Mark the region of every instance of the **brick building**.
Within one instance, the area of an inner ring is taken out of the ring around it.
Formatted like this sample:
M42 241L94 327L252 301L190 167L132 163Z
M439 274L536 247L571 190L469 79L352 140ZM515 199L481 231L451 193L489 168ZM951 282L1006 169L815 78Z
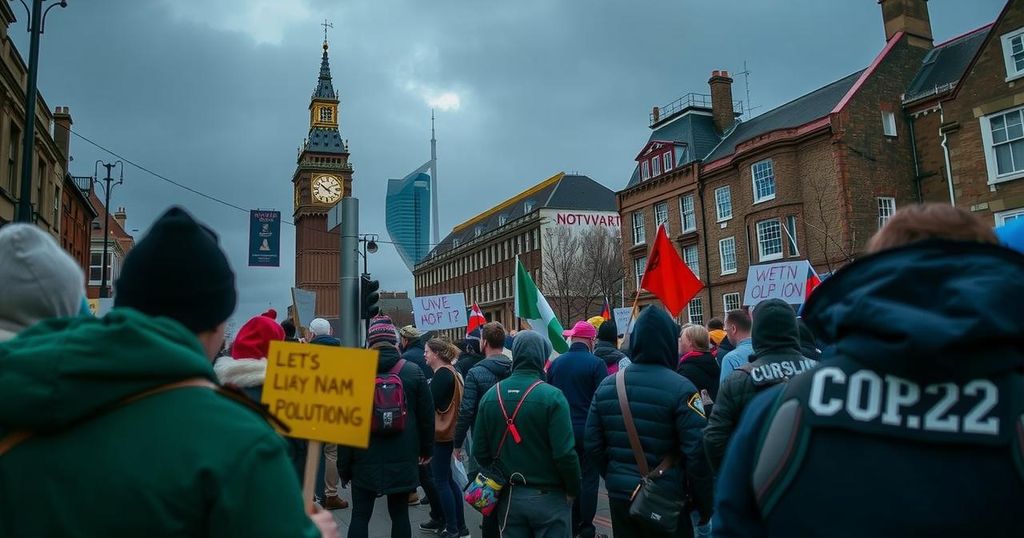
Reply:
M806 259L821 273L831 272L854 258L897 206L918 200L914 187L913 147L909 125L902 113L902 97L933 45L926 0L880 0L887 42L869 66L749 120L739 121L728 72L714 71L709 81L710 95L691 95L651 114L651 134L628 186L617 194L622 223L627 297L636 292L657 225L664 223L687 264L706 286L681 315L683 321L702 323L742 304L747 270L751 265L776 261ZM642 291L638 301L643 305L657 301L652 295Z
M113 284L119 275L124 259L134 245L134 237L127 232L126 221L127 217L125 209L122 207L110 214L109 225L109 237L107 247L107 276L106 281L109 298L114 296ZM103 203L93 190L90 194L90 202L98 218L92 220L89 264L87 272L87 298L94 299L102 297L100 292L103 280L102 267L104 243L104 221L105 211Z
M558 229L571 229L589 226L618 230L619 218L615 208L615 193L587 176L565 174L563 171L455 227L414 269L416 297L464 292L467 304L477 303L486 318L510 326L515 323L514 304L515 261L517 256L543 293L551 300L558 294L553 287L555 279L549 270L545 275L544 254L552 250L548 238L553 237Z
M949 203L975 212L996 225L1024 217L1024 134L1024 88L1017 88L1024 80L1024 1L1010 0L994 22L936 46L925 59L924 64L904 96L904 112L913 129L917 185L923 200Z

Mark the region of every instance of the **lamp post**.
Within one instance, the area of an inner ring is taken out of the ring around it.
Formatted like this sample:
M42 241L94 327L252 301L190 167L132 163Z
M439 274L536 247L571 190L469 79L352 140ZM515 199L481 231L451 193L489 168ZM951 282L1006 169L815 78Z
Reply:
M43 11L43 0L32 0L31 10L24 0L20 0L23 5L29 13L30 52L25 102L25 120L23 140L21 183L17 216L17 220L21 222L32 222L32 214L31 196L32 188L32 165L34 150L35 124L35 113L37 97L37 84L40 36L44 30L45 17L52 8L58 6L63 8L67 6L66 0L62 0L50 5Z
M101 281L99 293L99 298L109 298L109 291L107 283L108 279L108 268L110 264L108 263L109 237L109 213L110 199L112 187L123 183L123 164L120 160L113 163L107 163L97 160L94 167L94 172L93 181L97 183L101 181L105 182L104 225L103 251L101 262ZM97 178L98 167L101 165L106 168L107 176L101 180ZM119 165L121 166L119 178L115 182L111 175L111 170Z
M364 266L363 274L369 274L368 269L368 258L367 253L376 253L378 249L378 243L377 245L378 235L376 234L362 234L358 237L361 244L362 242L362 250L361 254L363 258Z

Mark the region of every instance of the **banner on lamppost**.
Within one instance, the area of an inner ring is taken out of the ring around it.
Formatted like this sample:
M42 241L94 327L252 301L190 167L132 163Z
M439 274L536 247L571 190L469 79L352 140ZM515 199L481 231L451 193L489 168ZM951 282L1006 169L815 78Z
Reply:
M255 267L279 267L281 213L277 211L263 210L250 210L249 260L248 266Z

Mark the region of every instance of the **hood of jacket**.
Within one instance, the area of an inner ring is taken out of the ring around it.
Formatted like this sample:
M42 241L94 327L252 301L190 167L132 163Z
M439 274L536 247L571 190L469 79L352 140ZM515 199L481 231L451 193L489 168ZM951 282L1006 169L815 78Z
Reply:
M267 367L267 360L256 358L251 359L243 358L235 359L229 356L217 358L214 364L214 370L221 383L225 385L231 385L241 388L249 388L264 385Z
M615 345L609 342L599 340L595 345L593 354L609 365L617 364L621 359L626 358L626 355L616 348Z
M759 357L764 357L769 355L796 354L800 353L799 331L794 310L790 305L779 299L770 299L757 304L753 312L753 324L751 336L754 352Z
M500 378L506 377L512 372L512 359L502 354L497 355L492 355L485 358L478 362L476 366L484 367L494 375Z
M528 371L539 374L543 373L545 363L553 351L551 343L545 338L536 332L528 330L519 332L514 339L512 346L512 372Z
M631 362L637 364L658 364L674 370L678 359L678 340L680 333L680 328L661 307L648 307L643 310L635 322L630 338L631 346Z
M383 344L378 347L371 348L378 351L378 367L377 372L382 373L388 371L403 357L396 346L388 344Z
M340 347L341 343L339 339L329 335L320 335L310 340L311 344L323 345Z
M85 283L83 271L69 255L65 253L51 236L34 225L14 223L0 229L0 277L3 298L0 302L0 338L5 340L44 319L72 316L81 313L85 297Z
M933 240L893 249L862 258L845 267L815 290L805 306L803 316L813 334L829 348L875 370L921 380L964 379L983 377L1024 368L1024 318L1018 311L1024 300L1024 255L996 245Z
M134 394L191 377L201 377L217 382L214 371L198 339L180 323L165 317L152 318L129 308L115 308L101 318L84 317L47 320L22 333L17 339L0 344L0 412L0 428L24 429L43 432L57 430Z

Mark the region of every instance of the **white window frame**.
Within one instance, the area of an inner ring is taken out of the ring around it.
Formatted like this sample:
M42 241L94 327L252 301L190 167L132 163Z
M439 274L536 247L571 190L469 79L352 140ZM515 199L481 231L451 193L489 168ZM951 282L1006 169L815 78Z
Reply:
M687 305L687 314L689 323L700 325L704 325L704 315L702 302L702 298L698 297L694 297Z
M691 245L683 247L683 261L695 276L700 280L699 255L697 245Z
M455 238L457 239L453 239L452 248L457 248L460 246L460 242L459 239Z
M646 268L647 258L645 255L640 257L634 258L634 270L636 289L639 290L645 268Z
M641 163L641 179L646 180L650 179L650 166L648 160L644 159Z
M1020 37L1022 47L1024 47L1024 28L1020 28L1004 34L1000 38L1002 51L1006 73L1005 81L1010 81L1019 78L1024 77L1024 70L1018 70L1013 55L1011 41Z
M723 294L723 304L724 312L729 312L729 311L742 308L742 298L738 292ZM730 298L735 297L734 308L730 308Z
M884 228L884 226L896 211L896 202L895 197L876 197L878 224L878 229Z
M1024 207L998 212L994 214L995 223L996 227L1002 226L1018 219L1024 219ZM1009 221L1006 219L1009 218Z
M717 222L724 222L731 219L733 216L733 212L731 198L731 186L724 186L715 189L714 193L715 195L715 204L716 208ZM723 215L722 206L722 201L721 194L724 193L726 201L728 205L728 213Z
M782 224L778 218L771 218L759 221L755 225L755 236L757 241L759 261L764 262L783 258L783 239ZM766 227L773 223L778 229L777 238L779 246L777 253L765 254L765 242L762 238L762 226Z
M632 220L633 240L634 245L646 244L645 217L642 210L637 211L633 212Z
M661 166L661 158L659 154L650 159L652 173L652 177L657 177L662 173Z
M527 200L524 204L524 214L527 214L531 212L535 206L536 201L532 200Z
M686 233L696 231L695 205L694 196L693 194L688 194L680 197L679 202L682 233ZM685 200L689 200L690 209L688 211L685 205ZM692 221L692 225L688 225L687 220L687 215L689 215Z
M662 155L663 165L664 172L669 172L674 168L673 155L672 149L670 149Z
M504 226L508 221L508 216L503 214L499 216L498 221L498 225L500 226Z
M754 204L765 202L775 199L777 191L777 185L776 178L774 174L774 167L772 159L767 159L755 163L751 165L752 195L753 193ZM766 179L770 177L772 186L771 193L759 198L758 185L758 168L766 164L771 176L765 175L761 179Z
M895 113L890 111L881 111L881 115L883 128L883 134L888 137L897 137L898 135L895 117Z
M730 236L719 240L720 263L721 269L721 275L736 274L738 265L736 255L736 242L734 236ZM725 245L730 244L731 242L731 247L732 268L728 267L726 261L726 250Z
M783 230L787 237L787 245L789 249L789 257L796 257L800 255L797 239L796 224L796 215L787 215L785 221Z
M1024 107L1016 107L999 111L979 118L981 130L983 146L988 174L988 184L992 185L1021 178L1024 177L1024 168L1006 173L1001 175L998 172L998 167L996 158L994 140L992 132L991 120L998 116L1004 116L1015 112L1024 115ZM1021 137L1013 140L1016 141L1022 140ZM1013 141L1007 141L1006 143L1013 143Z
M670 232L668 202L660 202L655 204L654 208L655 222L655 228L663 224L665 225L666 235Z

